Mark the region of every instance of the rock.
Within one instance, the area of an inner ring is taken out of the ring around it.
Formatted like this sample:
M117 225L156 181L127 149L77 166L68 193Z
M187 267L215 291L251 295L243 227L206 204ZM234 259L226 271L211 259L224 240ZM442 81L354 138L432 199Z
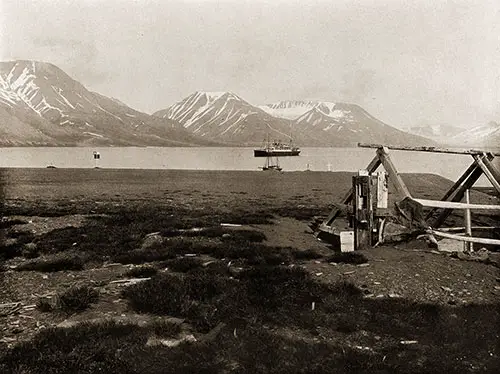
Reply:
M483 248L479 250L474 252L460 252L456 253L456 257L457 257L462 260L476 261L481 262L485 262L489 261L489 251Z
M161 236L159 232L154 232L156 233L151 233L145 236L145 237L142 244L141 249L147 249L156 246L160 245L164 242L164 238Z
M400 340L400 344L407 345L413 344L417 344L419 342L415 340L402 340L401 342Z
M443 286L440 287L445 291L450 292L453 290L451 288Z
M472 259L478 261L487 261L489 258L489 251L484 248L481 248L481 249L472 253L471 256Z
M438 250L443 252L447 252L451 253L456 252L460 253L464 252L464 245L461 241L449 239L443 239L438 242Z
M403 241L409 238L411 231L405 226L397 223L391 222L387 222L384 227L384 231L383 234L384 238L384 242L398 242Z
M162 345L168 347L175 347L179 345L184 342L195 342L197 341L195 337L194 336L190 334L178 339L163 339L155 337L150 337L146 343L146 346L151 347Z

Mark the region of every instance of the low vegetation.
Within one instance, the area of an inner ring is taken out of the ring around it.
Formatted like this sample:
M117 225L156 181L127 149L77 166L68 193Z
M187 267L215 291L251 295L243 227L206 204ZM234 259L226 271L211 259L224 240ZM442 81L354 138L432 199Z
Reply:
M108 322L97 324L84 324L68 328L46 329L32 339L0 354L0 372L57 373L84 372L129 373L227 372L244 373L341 373L348 372L365 373L384 372L419 373L424 372L435 373L494 372L500 363L496 332L491 329L491 323L500 320L499 305L474 305L451 307L415 303L400 299L366 299L360 290L348 283L326 285L317 283L307 272L298 267L281 267L257 266L243 271L234 279L200 269L184 274L158 274L150 280L129 287L122 292L135 311L185 318L196 331L194 340L171 347L147 345L148 339L155 337L176 339L180 337L181 329L179 325L138 326Z
M94 264L116 262L139 265L126 270L124 266L112 266L106 275L106 293L88 286L73 286L51 298L40 298L34 315L46 318L46 325L91 308L87 313L99 312L102 305L108 308L111 296L124 299L128 304L116 303L117 311L150 319L178 317L182 323L135 324L110 322L94 324L84 323L72 327L41 329L31 340L19 342L11 348L0 342L0 373L201 373L347 373L457 373L476 372L495 373L500 366L497 325L500 320L500 304L437 305L415 302L399 298L372 297L368 281L359 289L353 284L312 275L300 265L309 266L309 261L361 264L368 260L360 253L336 253L326 256L313 249L268 246L265 235L257 229L225 227L220 223L247 224L271 223L274 214L305 220L324 213L325 207L299 205L281 208L273 203L263 210L261 205L228 213L201 208L183 209L166 204L159 208L131 204L125 208L109 201L103 205L76 200L71 205L46 207L42 201L30 208L10 208L13 214L25 209L25 213L54 216L72 213L108 214L88 219L81 227L68 227L37 235L26 232L11 235L12 225L4 228L4 238L13 239L0 249L2 258L41 256L17 267L21 271L56 271L88 269ZM152 278L129 286L108 283L108 279L122 278ZM10 268L2 275L32 278L37 274L13 273ZM49 276L64 279L71 274L60 273ZM161 342L157 345L149 344L152 337ZM335 268L324 264L311 264L316 267ZM179 344L185 335L194 337Z
M73 271L84 270L84 261L81 256L76 255L72 255L66 254L66 255L53 258L42 259L32 260L24 263L16 267L15 270L20 271L28 271L51 272L65 271L68 270Z
M130 269L126 272L125 272L124 276L132 278L145 278L153 276L157 274L158 270L156 267L152 266L139 266Z
M323 259L326 262L341 263L356 264L360 264L367 263L368 261L366 257L362 253L358 252L335 252L334 254Z
M170 271L179 272L183 272L183 273L202 267L205 262L198 258L186 257L179 257L174 259L164 262L164 264Z
M97 290L88 286L72 286L63 293L56 295L56 297L51 300L44 298L39 299L37 306L40 311L45 312L61 312L69 314L80 312L89 308L92 304L97 302L99 298L99 294Z

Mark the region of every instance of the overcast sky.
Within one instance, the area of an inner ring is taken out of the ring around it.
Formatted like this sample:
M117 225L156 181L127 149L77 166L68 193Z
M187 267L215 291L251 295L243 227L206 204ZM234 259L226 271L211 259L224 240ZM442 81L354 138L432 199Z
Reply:
M500 120L500 0L459 1L424 0L296 1L232 1L50 0L0 0L1 60L26 59L51 62L93 91L117 98L136 109L150 113L167 107L197 90L233 91L254 105L290 99L314 99L357 103L386 123L400 127L425 124L451 124L467 126Z

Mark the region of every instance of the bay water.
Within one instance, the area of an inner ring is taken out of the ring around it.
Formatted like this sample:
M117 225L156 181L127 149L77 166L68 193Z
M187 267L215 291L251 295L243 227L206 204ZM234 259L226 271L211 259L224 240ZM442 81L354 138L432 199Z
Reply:
M257 170L264 165L265 158L254 158L253 148L207 147L96 147L92 148L82 147L15 147L13 148L0 148L0 167L15 168L44 168L48 166L54 166L58 168L91 168L96 167L118 169L178 169L201 170ZM375 155L375 149L357 148L303 148L299 157L279 157L279 163L284 171L355 171L366 168ZM400 173L434 173L453 180L458 178L472 162L472 157L465 155L458 155L390 150L390 155ZM94 152L99 153L100 159L94 159ZM482 180L481 185L486 181Z

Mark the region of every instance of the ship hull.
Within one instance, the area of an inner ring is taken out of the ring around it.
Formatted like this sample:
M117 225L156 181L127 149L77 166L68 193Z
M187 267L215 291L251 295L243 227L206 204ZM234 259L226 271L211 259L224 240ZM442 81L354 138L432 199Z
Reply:
M255 149L254 152L254 157L271 157L292 156L299 156L300 152L300 150L283 150L261 149Z

